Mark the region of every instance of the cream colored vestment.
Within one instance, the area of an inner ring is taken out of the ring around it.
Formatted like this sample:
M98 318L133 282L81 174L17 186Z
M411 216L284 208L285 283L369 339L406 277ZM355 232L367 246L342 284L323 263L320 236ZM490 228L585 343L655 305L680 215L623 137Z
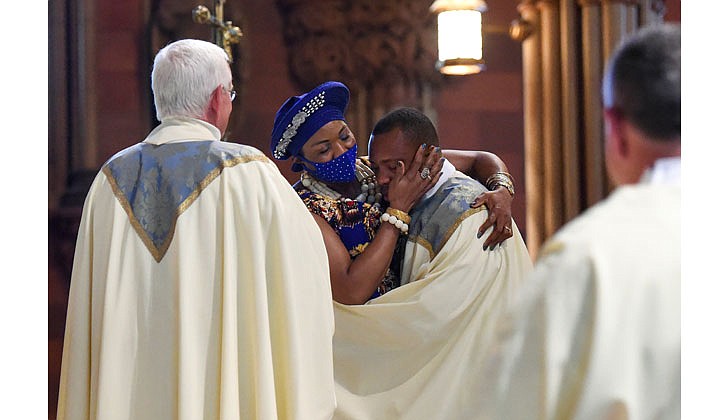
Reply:
M520 304L506 316L499 342L493 347L488 377L490 381L487 406L491 419L569 419L592 420L621 419L680 419L681 335L680 289L681 276L680 194L679 159L659 161L654 171L647 174L641 184L619 187L607 199L568 224L545 245L534 269L533 289L529 290Z
M476 236L478 228L485 220L488 212L483 209L469 209L469 201L482 191L482 186L472 189L474 181L463 181L459 173L437 192L462 181L466 192L461 200L443 201L443 197L428 198L428 206L439 209L425 225L440 223L437 234L412 234L406 249L402 277L404 285L363 305L350 306L335 304L336 332L334 339L334 359L338 406L335 419L405 420L478 419L483 409L485 351L495 327L492 315L514 298L523 280L531 269L531 260L517 227L513 224L514 236L493 251L483 252L482 245L491 228L479 240ZM412 230L417 229L418 211L413 211ZM462 205L447 211L446 205ZM426 240L437 237L437 244Z
M330 419L335 406L332 361L333 314L327 257L321 234L309 212L273 163L255 148L219 141L219 132L199 120L167 120L143 142L136 146L159 152L176 146L183 150L192 144L211 148L202 158L207 176L177 186L186 200L172 206L173 212L155 207L168 205L164 188L150 191L141 202L138 195L155 183L134 181L134 173L110 171L117 159L113 157L95 179L85 202L75 254L65 335L58 414L59 420L270 419ZM194 169L201 156L193 153L176 165L176 173L185 174ZM152 173L163 168L162 164L148 168ZM134 214L134 204L145 210ZM138 160L145 162L145 151Z

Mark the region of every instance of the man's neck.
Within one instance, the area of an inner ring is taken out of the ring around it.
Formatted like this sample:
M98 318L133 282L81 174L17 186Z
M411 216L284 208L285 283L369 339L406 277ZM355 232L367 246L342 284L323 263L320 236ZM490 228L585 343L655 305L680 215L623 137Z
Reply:
M656 160L651 167L644 172L640 180L641 183L658 184L668 184L679 185L681 181L681 159L679 155L677 156L673 156L661 158Z

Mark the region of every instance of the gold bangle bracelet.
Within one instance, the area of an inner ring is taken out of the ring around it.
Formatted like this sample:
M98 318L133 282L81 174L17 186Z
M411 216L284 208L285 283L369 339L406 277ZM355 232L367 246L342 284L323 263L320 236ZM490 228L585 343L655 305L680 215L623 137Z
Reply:
M388 207L385 213L389 213L397 218L407 224L409 224L411 220L411 217L405 212L391 207Z
M508 191L511 196L514 196L515 190L512 176L506 172L497 172L492 175L486 180L486 188L492 191L496 189L500 186L504 187Z

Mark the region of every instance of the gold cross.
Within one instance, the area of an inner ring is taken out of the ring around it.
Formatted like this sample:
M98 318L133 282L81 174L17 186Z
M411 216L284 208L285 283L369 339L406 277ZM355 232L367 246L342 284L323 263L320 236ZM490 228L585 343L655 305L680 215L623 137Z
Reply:
M214 35L214 39L215 43L223 48L226 52L231 63L233 59L231 44L238 44L242 36L242 31L238 26L234 26L231 21L223 21L223 12L225 0L215 0L215 14L211 15L210 11L206 6L198 5L192 12L192 18L194 22L202 24L209 24L215 28Z

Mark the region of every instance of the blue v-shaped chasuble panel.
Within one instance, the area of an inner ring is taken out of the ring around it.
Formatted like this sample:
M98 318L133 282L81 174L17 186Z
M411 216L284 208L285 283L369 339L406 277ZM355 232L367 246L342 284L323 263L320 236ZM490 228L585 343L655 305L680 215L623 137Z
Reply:
M214 179L222 172L223 168L254 160L269 160L263 155L254 153L238 144L215 141L192 141L158 145L139 143L116 154L102 168L110 183L116 196L127 213L133 227L157 262L161 261L174 235L176 220Z

